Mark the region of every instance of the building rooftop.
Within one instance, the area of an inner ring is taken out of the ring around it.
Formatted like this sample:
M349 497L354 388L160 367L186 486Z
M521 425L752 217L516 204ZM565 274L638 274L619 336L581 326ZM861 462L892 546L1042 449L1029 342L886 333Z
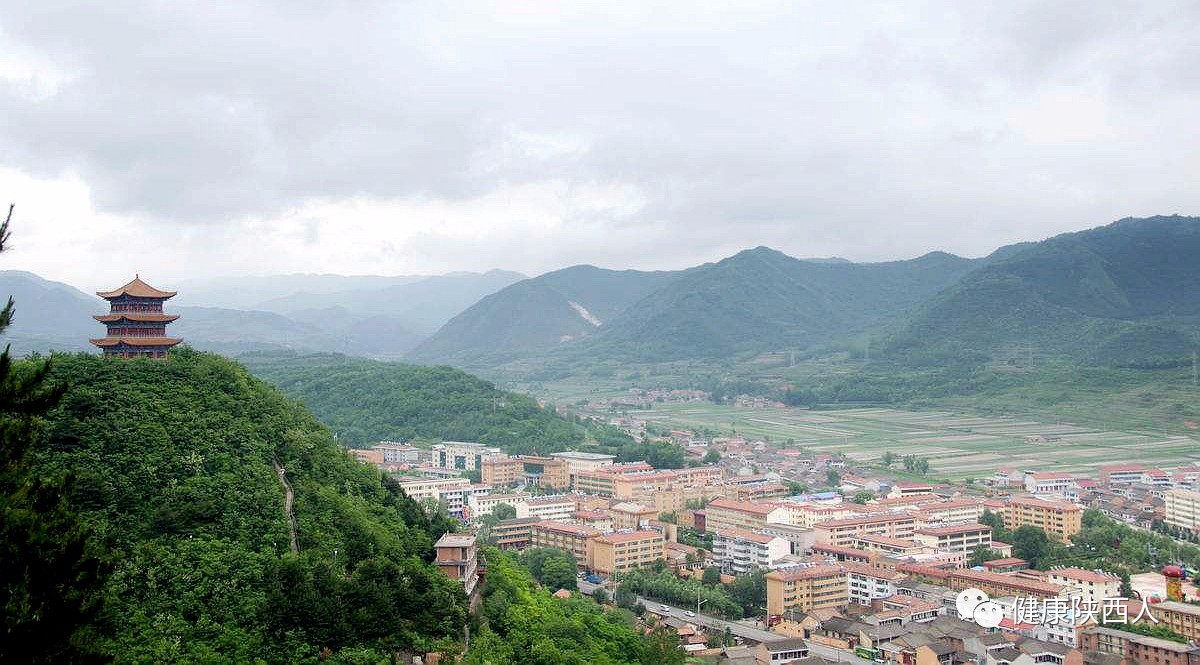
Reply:
M439 548L446 547L473 547L476 543L476 536L469 534L446 533L440 537L435 546Z
M936 536L948 536L958 534L977 532L982 530L986 530L990 531L991 527L986 525L973 523L969 524L954 525L935 527L928 527L916 529L915 533L920 534Z
M111 291L97 292L95 293L103 299L112 299L125 295L134 297L166 299L175 296L177 292L173 291L163 291L155 288L142 281L137 275L133 280L118 288Z
M771 572L766 575L767 578L785 581L791 581L807 579L815 579L843 575L847 572L841 565L817 565L815 566L801 567L777 570Z
M1049 575L1085 582L1101 583L1120 582L1120 577L1100 571L1096 571L1077 568L1062 568L1049 570Z
M622 532L615 532L602 535L597 538L597 541L601 541L613 544L627 542L640 541L650 539L662 540L662 535L659 531L645 530L640 531Z
M615 460L616 456L608 454L574 451L565 451L553 453L550 455L557 458L578 460L582 461L610 461Z
M1081 510L1081 506L1066 501L1046 499L1035 497L1028 497L1021 496L1010 499L1010 505L1017 505L1029 507L1048 508L1070 511Z

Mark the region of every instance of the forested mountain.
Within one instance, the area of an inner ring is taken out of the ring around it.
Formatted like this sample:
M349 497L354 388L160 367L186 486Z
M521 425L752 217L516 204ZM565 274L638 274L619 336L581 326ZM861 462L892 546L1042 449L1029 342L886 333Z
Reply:
M322 653L336 661L386 660L397 650L423 650L459 638L467 616L462 588L431 567L432 544L449 523L430 518L393 483L347 456L328 431L300 408L229 360L180 347L169 360L116 360L81 354L54 356L51 380L70 385L59 406L49 413L38 435L33 472L47 478L69 478L66 502L88 526L88 550L107 564L102 585L92 592L102 608L77 645L99 657L148 662L209 661L313 662ZM297 552L293 552L278 464L293 489Z
M544 351L600 332L626 308L643 297L675 279L678 273L608 270L586 265L570 267L518 282L485 298L455 317L411 353L409 357L420 362L449 362L466 366L487 363Z
M759 246L715 263L692 268L673 281L626 309L585 352L646 361L673 360L782 349L800 349L858 332L870 325L885 320L930 297L974 268L977 262L941 252L931 253L916 259L882 263L818 262L796 259L769 248Z
M895 359L914 364L940 363L950 359L992 359L1010 357L1014 363L1029 358L1057 357L1087 364L1151 367L1189 362L1200 336L1200 218L1174 216L1122 220L1102 227L1002 249L993 260L920 307L892 336L885 351Z

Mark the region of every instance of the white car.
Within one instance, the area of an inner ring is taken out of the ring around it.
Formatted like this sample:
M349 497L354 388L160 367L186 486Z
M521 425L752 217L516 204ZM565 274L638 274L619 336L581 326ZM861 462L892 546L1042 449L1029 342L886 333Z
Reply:
M670 611L670 609L668 606L664 605L660 605L660 610L665 611Z
M696 615L694 612L690 611L686 611L685 614L686 616L691 617L695 617Z

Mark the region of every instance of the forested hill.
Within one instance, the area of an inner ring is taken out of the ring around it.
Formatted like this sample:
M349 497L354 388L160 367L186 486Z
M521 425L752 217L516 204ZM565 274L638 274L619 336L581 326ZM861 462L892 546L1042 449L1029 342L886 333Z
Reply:
M121 361L80 354L54 356L53 380L68 382L70 389L42 426L34 471L47 478L75 474L66 498L91 529L89 550L111 567L100 589L91 592L101 603L100 613L84 630L83 646L100 657L142 662L288 662L315 661L322 652L333 660L380 661L401 649L422 649L460 637L466 616L463 590L430 566L433 540L447 527L443 520L429 517L379 473L350 459L315 418L230 360L180 347L166 361ZM291 554L284 490L273 464L281 465L293 490L299 554Z
M1169 366L1189 362L1200 334L1200 218L1173 216L1121 220L1110 225L999 250L989 263L918 308L888 341L887 354L913 364L939 364L950 360L1011 358L1017 363L1029 358L1061 357L1085 364L1139 367Z

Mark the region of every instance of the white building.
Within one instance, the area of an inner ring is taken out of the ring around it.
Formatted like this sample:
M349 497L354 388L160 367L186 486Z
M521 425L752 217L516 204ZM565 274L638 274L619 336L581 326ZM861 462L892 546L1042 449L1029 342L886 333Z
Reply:
M984 546L990 547L992 540L992 530L990 526L972 523L955 525L922 528L915 531L913 539L925 546L932 548L939 552L954 554L964 554L969 555Z
M531 497L526 500L528 516L544 520L567 522L571 521L576 509L575 502L569 497L558 495Z
M874 601L895 596L897 592L895 584L907 578L904 574L891 570L873 568L867 565L843 562L842 567L847 570L849 597L850 602L862 605L871 605Z
M446 469L467 470L476 470L481 468L483 460L488 457L502 454L499 448L486 446L478 443L445 441L432 447L432 461L434 466Z
M473 495L490 493L491 487L486 485L472 485L466 478L406 478L399 480L399 485L410 498L419 501L426 499L432 499L444 503L450 516L460 519L465 519L465 511L469 498Z
M1200 531L1200 492L1183 489L1175 489L1164 492L1165 512L1165 522L1173 526L1194 531Z
M791 553L791 542L781 537L760 533L738 528L723 528L713 534L713 558L723 571L734 574L745 574L756 568L767 570Z
M1070 474L1058 472L1039 472L1026 475L1025 480L1025 491L1035 495L1063 495L1067 489L1075 485L1074 477Z
M387 441L380 441L371 448L383 454L383 460L385 464L417 464L420 460L420 449L413 446L397 442Z
M490 515L495 507L501 504L506 504L512 506L516 512L515 518L524 518L530 516L527 502L529 495L522 493L500 494L473 494L468 497L468 509L467 516L471 519L478 519Z

